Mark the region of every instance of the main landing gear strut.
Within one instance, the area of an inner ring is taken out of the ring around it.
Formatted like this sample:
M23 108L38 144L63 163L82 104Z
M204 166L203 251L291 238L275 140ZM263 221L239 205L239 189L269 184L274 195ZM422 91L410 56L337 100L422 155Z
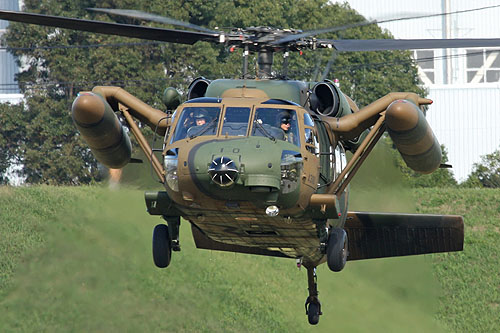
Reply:
M348 255L348 239L345 230L341 228L333 228L330 233L326 249L328 267L335 272L340 272L345 266ZM311 325L316 325L319 321L319 316L322 315L321 304L318 298L316 266L312 265L304 265L307 269L309 297L306 300L305 307L308 320Z

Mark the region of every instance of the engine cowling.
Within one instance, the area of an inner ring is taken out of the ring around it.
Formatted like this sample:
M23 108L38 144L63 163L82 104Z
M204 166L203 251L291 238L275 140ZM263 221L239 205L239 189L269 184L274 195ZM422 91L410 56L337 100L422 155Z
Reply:
M332 82L326 79L326 81L315 84L312 89L310 97L310 109L316 112L323 116L336 117L341 117L346 115L352 113L350 106L347 99L337 86Z
M198 77L200 78L197 78L192 82L188 88L188 92L187 97L188 100L195 98L202 97L204 97L210 82L209 80L202 77Z

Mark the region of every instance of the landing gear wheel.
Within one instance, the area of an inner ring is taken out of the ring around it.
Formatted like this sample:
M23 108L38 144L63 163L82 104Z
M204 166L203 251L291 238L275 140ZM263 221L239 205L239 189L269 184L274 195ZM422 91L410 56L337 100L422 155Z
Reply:
M312 302L314 303L309 303L307 310L308 320L309 324L314 325L318 324L319 320L320 312L320 308L318 303L316 303Z
M153 257L154 263L157 267L162 268L166 268L169 264L171 260L171 249L170 242L171 242L167 225L163 224L158 224L154 229L153 233L152 246Z
M339 272L345 267L346 262L348 254L348 240L347 235L344 229L338 228L333 228L331 232L328 240L327 249L327 262L328 266L332 271Z

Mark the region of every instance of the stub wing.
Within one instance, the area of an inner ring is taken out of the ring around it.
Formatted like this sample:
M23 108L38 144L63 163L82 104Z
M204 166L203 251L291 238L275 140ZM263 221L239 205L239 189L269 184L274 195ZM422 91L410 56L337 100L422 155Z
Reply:
M192 232L195 243L197 248L203 249L232 252L260 255L279 257L289 257L282 253L278 251L274 251L259 247L254 247L231 244L226 244L221 242L215 241L206 236L199 228L192 224Z
M355 260L434 253L457 251L463 250L464 232L464 225L462 216L444 215L379 213L359 212L349 212L346 222L345 227L348 236L349 250L348 260Z
M344 227L348 237L348 255L347 260L358 260L446 252L459 251L463 250L464 232L464 225L462 216L442 215L383 213L359 212L349 212ZM192 224L193 237L197 248L279 257L293 257L279 251L275 251L263 246L246 246L234 244L228 244L216 241L208 237L196 226Z

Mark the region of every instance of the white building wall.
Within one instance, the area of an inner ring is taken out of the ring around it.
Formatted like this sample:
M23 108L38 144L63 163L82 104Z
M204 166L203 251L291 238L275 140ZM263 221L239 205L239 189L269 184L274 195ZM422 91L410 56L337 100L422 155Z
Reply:
M19 93L15 94L10 93L8 94L0 94L0 104L3 103L17 104L21 102L24 96L22 96L24 95Z
M433 86L430 91L428 97L434 101L427 114L427 118L439 142L445 145L448 151L449 163L453 165L452 171L458 180L465 180L472 170L473 163L480 162L480 156L488 154L500 148L500 84L489 84L487 85L451 85Z
M457 180L464 181L472 170L474 163L479 163L482 155L488 154L500 148L500 83L467 83L466 59L464 49L455 49L448 52L453 56L451 63L451 84L443 84L446 80L446 60L436 59L446 54L445 50L436 50L434 54L435 59L434 64L435 79L433 83L423 79L429 91L428 97L434 101L427 114L428 120L440 143L444 144L448 151L449 163L453 165L453 172ZM443 13L446 0L421 0L417 1L403 0L348 0L350 6L366 17L380 20L394 18ZM500 34L500 7L476 11L450 15L451 28L447 36L454 38L498 38ZM446 38L444 17L430 17L428 18L402 21L380 24L380 26L388 30L397 38ZM498 0L449 0L449 12L489 6L500 5ZM476 51L482 52L481 48Z
M349 0L345 1L336 1L340 3L346 2L354 9L367 18L379 20L426 15L438 14L443 12L445 0L421 0L417 1L409 0ZM457 38L498 38L498 17L500 17L500 7L482 10L450 15L452 22L452 37ZM442 38L443 34L442 28L443 24L443 16L437 16L418 19L385 23L380 24L381 27L387 29L397 38ZM450 11L458 11L491 6L500 5L499 0L449 0L450 6Z
M14 58L5 48L5 46L0 44L0 103L7 102L18 103L22 95L18 94L20 93L17 83L15 81L15 75L19 72ZM0 9L9 10L19 10L19 0L0 0ZM8 21L0 20L0 38L5 31L8 25Z

